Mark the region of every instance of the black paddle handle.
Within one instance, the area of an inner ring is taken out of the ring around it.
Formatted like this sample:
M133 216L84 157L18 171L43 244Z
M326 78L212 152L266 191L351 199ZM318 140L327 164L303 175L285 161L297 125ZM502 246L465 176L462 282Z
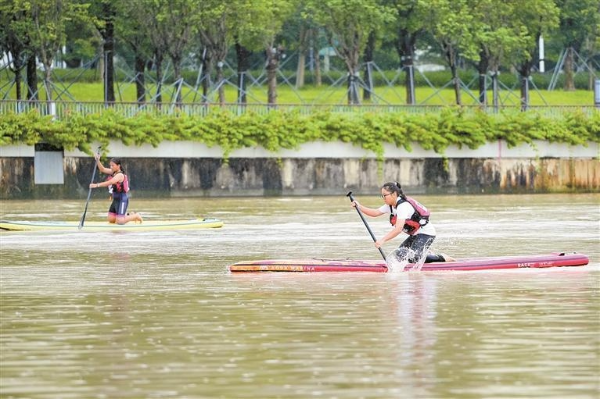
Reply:
M89 203L91 196L92 190L91 186L88 190L88 194L83 214L80 220L78 227L79 231L84 225L84 224ZM97 166L95 162L92 176L90 185L94 182ZM98 147L97 152L99 155L102 147Z
M364 224L373 241L374 242L378 241L377 240L375 236L364 217L357 204L355 208L357 212ZM387 261L386 257L383 251L380 246L378 249L380 253L384 260L385 261ZM349 197L350 201L353 202L355 201L354 197L352 196L352 192L348 192L347 197Z

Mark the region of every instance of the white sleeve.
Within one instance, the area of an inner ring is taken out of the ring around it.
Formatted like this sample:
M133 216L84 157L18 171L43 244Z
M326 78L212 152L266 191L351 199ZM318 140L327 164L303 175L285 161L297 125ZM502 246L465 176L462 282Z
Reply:
M391 213L389 205L384 204L378 208L379 211L385 214L387 213L387 214Z

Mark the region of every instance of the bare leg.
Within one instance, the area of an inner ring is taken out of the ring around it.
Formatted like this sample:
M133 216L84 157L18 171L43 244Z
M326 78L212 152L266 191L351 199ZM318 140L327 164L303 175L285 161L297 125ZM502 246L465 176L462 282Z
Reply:
M142 216L137 213L132 213L128 215L119 216L116 220L117 224L122 225L123 225L129 222L134 221L141 223L143 222Z
M450 256L444 253L440 254L443 256L446 262L455 262L457 259Z
M456 261L456 259L446 254L442 253L436 254L430 251L427 255L425 262L425 263L444 262L452 262Z

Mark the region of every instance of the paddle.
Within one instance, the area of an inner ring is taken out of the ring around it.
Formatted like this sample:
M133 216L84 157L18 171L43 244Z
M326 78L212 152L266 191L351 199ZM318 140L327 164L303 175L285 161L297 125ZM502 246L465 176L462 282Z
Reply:
M78 230L79 230L83 227L87 211L91 196L92 190L90 186L88 193L87 199L82 217L78 226ZM94 163L93 173L92 176L90 185L94 182L97 166L95 161ZM98 147L97 153L100 154L101 147Z
M373 233L358 206L355 208L358 214L362 220L370 235L373 241L375 242L377 241ZM378 249L384 260L385 261L387 262L386 256L381 248L378 248ZM347 197L349 197L350 201L353 202L355 201L352 195L352 192L348 192Z

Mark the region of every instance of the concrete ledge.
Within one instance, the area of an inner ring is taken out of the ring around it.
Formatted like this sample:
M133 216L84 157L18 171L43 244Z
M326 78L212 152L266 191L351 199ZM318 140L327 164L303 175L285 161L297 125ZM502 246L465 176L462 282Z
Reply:
M522 145L509 149L505 141L501 140L495 143L488 143L474 150L452 146L445 151L446 158L580 158L584 159L595 158L600 158L600 145L596 143L589 143L587 147L581 146L572 146L562 143L551 143L544 141L536 141L531 145ZM253 159L260 158L305 159L319 158L330 159L375 159L375 155L371 152L348 143L334 142L314 142L305 144L297 150L282 150L277 153L270 152L261 147L253 148L245 148L233 151L228 158ZM223 150L219 147L209 147L202 143L185 141L165 141L155 148L147 144L139 146L126 146L121 142L114 141L110 143L109 152L110 156L126 158L174 158L178 159L201 158L209 158L218 159L223 158ZM412 153L389 144L384 144L384 157L391 159L410 159L439 158L442 156L432 150L426 150L417 144L413 144ZM17 146L0 146L0 157L34 157L34 146L19 145ZM89 157L89 155L77 150L64 152L64 157Z

